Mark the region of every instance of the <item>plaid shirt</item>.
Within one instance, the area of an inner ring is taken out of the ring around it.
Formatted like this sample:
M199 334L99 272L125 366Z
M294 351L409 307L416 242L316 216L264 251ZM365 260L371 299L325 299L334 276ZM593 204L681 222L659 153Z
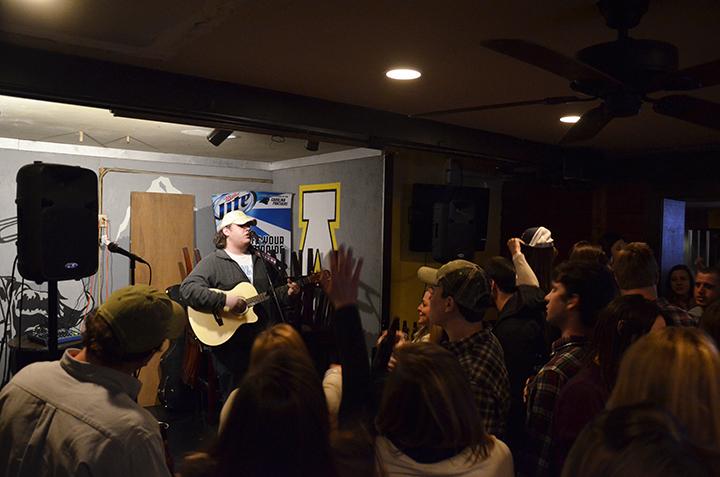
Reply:
M456 356L468 378L487 433L503 437L510 404L509 382L502 349L499 342L489 329L484 329L474 334L457 342L446 342L442 344Z
M660 309L663 316L667 319L671 320L676 326L693 327L699 326L699 320L685 310L669 303L667 299L661 297L657 299L656 303Z
M552 441L552 431L551 427L555 404L562 388L582 367L586 349L587 338L574 336L567 338L561 338L553 343L551 357L549 361L538 373L528 385L527 420L527 428L530 440L530 445L527 468L522 470L529 475L544 476L549 475Z

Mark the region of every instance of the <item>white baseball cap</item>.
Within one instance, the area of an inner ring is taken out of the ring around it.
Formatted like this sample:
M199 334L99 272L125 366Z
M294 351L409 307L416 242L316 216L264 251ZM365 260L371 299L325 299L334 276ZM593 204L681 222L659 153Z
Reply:
M217 228L217 232L228 226L232 224L244 225L249 224L253 225L257 225L257 220L254 218L249 216L243 212L238 210L235 210L225 214Z

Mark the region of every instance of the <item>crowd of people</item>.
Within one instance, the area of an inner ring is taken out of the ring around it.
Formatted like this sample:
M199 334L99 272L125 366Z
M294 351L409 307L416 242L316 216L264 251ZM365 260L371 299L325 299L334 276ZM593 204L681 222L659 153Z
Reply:
M333 330L338 362L321 374L298 331L286 324L275 324L258 331L237 364L226 367L228 392L215 442L177 462L175 474L183 477L238 476L621 476L656 475L694 477L718 474L720 450L720 269L675 266L663 281L653 252L645 242L626 243L619 235L607 234L599 243L579 242L570 251L568 260L553 266L557 255L549 229L538 226L507 242L509 258L493 257L481 265L458 259L436 268L420 267L417 275L424 288L417 310L419 326L414 336L387 332L381 336L373 360L368 359L357 302L362 263L343 247L329 254L329 271L320 284L334 308ZM139 384L131 375L169 338L177 335L181 315L178 305L156 290L140 285L118 290L88 320L82 350L68 351L60 362L34 364L23 370L0 392L0 465L5 476L67 475L170 475L161 435L151 416L134 402ZM218 229L219 251L211 260L229 275L253 276L253 262L242 259L245 269L227 248L242 255L251 219L236 214ZM216 308L244 306L205 292L218 270L205 266L184 285L187 296L196 295ZM486 320L490 308L497 309L497 320ZM284 300L292 300L293 284L288 284Z

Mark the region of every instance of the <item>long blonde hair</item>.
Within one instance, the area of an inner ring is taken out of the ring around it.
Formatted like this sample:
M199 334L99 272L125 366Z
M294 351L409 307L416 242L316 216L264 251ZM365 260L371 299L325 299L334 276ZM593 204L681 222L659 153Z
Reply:
M692 442L696 445L706 448L717 448L720 444L720 355L711 338L700 329L671 327L643 336L627 351L621 363L617 381L607 405L608 409L649 401L662 406L677 418L686 429Z

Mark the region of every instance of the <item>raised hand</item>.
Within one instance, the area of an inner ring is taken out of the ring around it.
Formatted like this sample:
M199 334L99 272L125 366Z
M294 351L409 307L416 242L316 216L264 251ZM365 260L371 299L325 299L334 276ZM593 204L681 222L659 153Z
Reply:
M329 277L326 273L321 280L321 285L326 294L335 308L339 309L345 306L356 305L358 292L359 278L363 262L361 258L356 261L353 257L350 247L346 250L344 246L340 246L339 250L330 252L330 272Z
M516 254L521 252L521 244L523 243L521 239L517 238L512 238L508 240L507 245L511 255L513 258Z

